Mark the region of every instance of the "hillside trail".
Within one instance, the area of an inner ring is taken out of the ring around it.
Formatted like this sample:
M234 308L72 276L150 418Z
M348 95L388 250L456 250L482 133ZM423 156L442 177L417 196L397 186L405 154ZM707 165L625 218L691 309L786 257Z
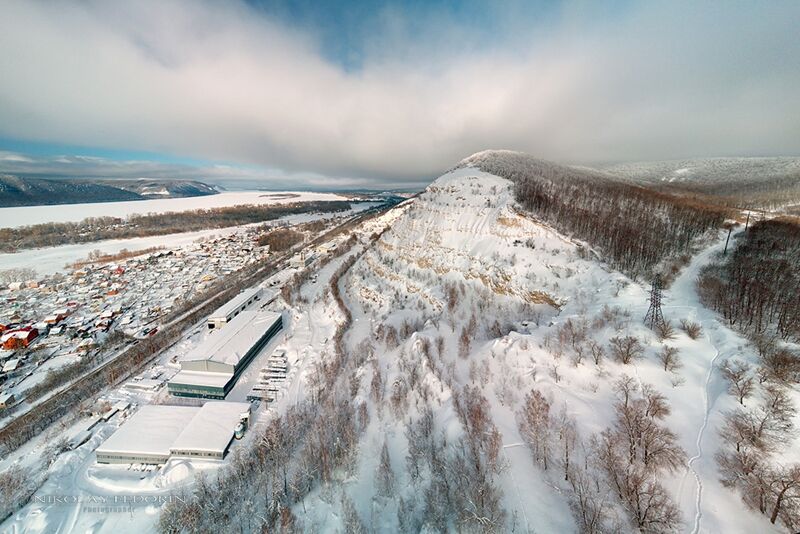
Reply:
M723 251L727 236L722 231L713 243L694 257L690 263L679 275L665 294L665 310L685 310L689 312L688 318L700 324L706 341L713 351L713 355L708 353L707 365L702 383L697 385L702 387L702 405L703 415L702 422L696 432L695 451L686 463L686 469L680 483L678 497L682 495L686 479L691 472L695 482L695 512L691 530L691 534L697 534L701 531L703 512L703 481L697 467L713 459L706 455L703 447L710 415L718 398L725 390L724 385L721 390L718 384L713 383L718 376L718 362L722 355L719 346L721 342L720 336L724 334L726 328L720 324L714 312L708 309L702 304L696 287L699 274L703 267L713 262L719 253Z

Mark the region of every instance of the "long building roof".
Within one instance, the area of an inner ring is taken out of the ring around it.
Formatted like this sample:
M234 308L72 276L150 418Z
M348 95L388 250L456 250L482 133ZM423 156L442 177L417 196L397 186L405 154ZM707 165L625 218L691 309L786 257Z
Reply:
M221 402L209 401L204 404L200 410L185 427L175 440L171 447L172 451L194 451L224 453L233 436L233 432L242 414L249 411L250 407L249 403L239 402Z
M168 381L172 384L176 384L198 386L204 386L222 388L232 379L233 373L208 372L198 371L186 371L182 370Z
M246 289L235 296L230 300L221 306L208 317L211 319L227 317L230 313L241 307L245 303L257 294L261 293L262 289L258 286Z
M175 440L191 420L201 409L197 407L177 406L145 405L140 408L129 420L124 423L102 444L97 449L97 454L104 454L152 456L169 457L170 449Z
M232 365L236 365L269 328L281 319L281 314L265 311L256 311L246 310L238 315L223 328L209 332L208 337L199 345L188 353L182 362L206 360Z

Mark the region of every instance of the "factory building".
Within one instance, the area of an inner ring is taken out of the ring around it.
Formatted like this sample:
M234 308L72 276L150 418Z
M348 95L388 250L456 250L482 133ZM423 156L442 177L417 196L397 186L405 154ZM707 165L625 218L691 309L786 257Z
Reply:
M126 463L163 464L169 459L171 446L181 432L198 412L201 408L177 406L145 405L141 407L133 416L115 431L96 451L97 463Z
M205 404L175 440L170 449L172 456L223 460L234 437L237 425L243 420L249 420L250 410L250 404L239 402L220 402L210 401Z
M262 287L255 287L244 290L219 308L208 317L208 329L221 328L246 309L255 302L261 299L262 291Z
M207 339L194 349L180 362L181 371L168 382L168 389L171 394L178 396L223 399L235 384L237 379L252 360L283 327L281 314L270 312L259 312L246 310L238 314L222 329L209 333Z
M199 407L152 405L143 406L114 432L96 451L97 462L109 464L165 464L172 456L220 460L224 458L234 438L235 429L243 419L249 418L249 403L210 401Z

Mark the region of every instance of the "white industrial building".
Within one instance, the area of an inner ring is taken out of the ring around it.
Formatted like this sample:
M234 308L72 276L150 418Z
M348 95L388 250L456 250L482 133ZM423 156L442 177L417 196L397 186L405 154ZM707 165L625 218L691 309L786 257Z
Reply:
M244 290L219 308L208 317L208 329L221 328L239 314L245 310L253 303L261 299L262 295L262 288L258 286Z
M217 401L209 401L201 407L150 405L143 406L96 450L97 463L122 464L138 463L151 464L163 464L172 456L223 460L234 437L234 431L241 420L249 415L249 403Z
M222 329L209 334L206 340L194 349L180 362L181 370L168 383L169 392L174 395L194 397L223 399L234 385L239 376L251 361L282 328L282 315L272 312L248 310L241 312Z
M249 417L250 403L209 401L200 410L175 440L170 448L172 456L223 459L234 436L234 431L239 422L244 418Z
M131 463L164 464L169 458L172 444L201 408L194 407L147 405L141 408L96 450L97 463Z

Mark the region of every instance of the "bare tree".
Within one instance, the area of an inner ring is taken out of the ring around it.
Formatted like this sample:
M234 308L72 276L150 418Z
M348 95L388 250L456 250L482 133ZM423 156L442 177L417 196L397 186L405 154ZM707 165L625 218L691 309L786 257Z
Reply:
M699 338L702 332L702 328L700 324L683 318L680 322L681 329L687 334L687 336L694 340Z
M573 468L569 479L571 491L570 508L577 523L579 532L586 534L600 534L608 531L607 524L609 519L610 505L608 498L608 491L600 479L600 475L596 470Z
M385 497L391 497L394 492L395 478L390 459L387 441L385 439L381 451L380 459L376 475L376 487L378 495Z
M783 384L800 382L800 355L794 354L789 349L777 349L765 353L762 357L763 368L766 374L766 378L772 381ZM800 314L800 310L796 313Z
M521 410L517 416L520 433L529 446L536 462L542 465L543 469L547 471L551 446L552 418L550 414L550 404L540 392L534 388L526 397Z
M672 324L669 320L664 320L664 321L657 323L655 331L661 341L675 338L675 332L674 328Z
M751 366L746 362L739 360L725 362L727 363L721 370L721 374L728 382L728 390L730 394L736 396L740 404L744 405L744 401L754 392L755 386L754 379L751 373Z
M565 407L560 413L558 421L558 437L560 442L562 467L565 481L569 481L571 470L571 461L576 444L577 438L577 431L575 423L568 415Z
M642 532L666 533L674 531L680 521L680 512L658 480L657 474L637 462L630 463L623 451L625 447L616 433L607 430L602 433L597 448L598 461L606 476L607 482L618 498L634 526Z
M366 534L367 530L360 517L351 498L345 493L343 493L341 498L342 514L342 519L344 530L347 534Z
M671 372L675 372L682 366L678 354L679 352L677 348L672 346L664 345L659 353L659 358L664 367L664 371Z
M676 435L660 423L671 412L664 396L649 385L642 386L641 396L634 396L628 379L617 382L617 388L619 401L615 404L616 413L615 428L617 435L627 443L628 456L631 464L639 462L647 469L662 469L673 470L678 468L684 458L685 454L678 444Z
M617 360L623 364L629 364L633 361L642 357L644 350L641 344L637 338L633 336L628 336L624 337L615 337L610 339L610 341L612 352Z
M601 363L605 352L603 348L600 344L593 340L591 340L589 344L589 348L594 362L597 366Z
M770 471L770 475L767 480L772 503L770 517L770 522L774 524L780 515L787 527L795 531L800 519L800 509L797 508L800 503L800 466L795 465L786 469L775 469Z
M469 354L471 346L472 339L469 331L467 327L463 327L461 333L459 337L459 356L466 359Z

